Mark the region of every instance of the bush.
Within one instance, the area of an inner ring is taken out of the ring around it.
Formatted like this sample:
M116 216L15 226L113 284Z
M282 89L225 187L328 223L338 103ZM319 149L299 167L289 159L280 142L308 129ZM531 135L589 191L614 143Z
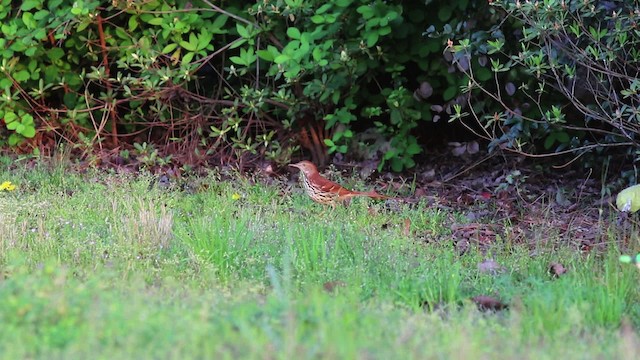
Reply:
M413 130L426 121L438 120L433 115L434 104L448 104L454 101L464 78L450 71L450 64L443 61L442 52L446 39L441 36L421 37L425 28L444 28L444 34L458 35L470 33L478 21L471 18L488 5L465 1L428 1L427 4L355 0L332 0L328 1L288 1L264 5L260 2L250 10L260 27L260 36L255 36L247 31L247 46L239 58L231 59L242 71L254 71L263 60L268 64L267 77L272 79L274 92L286 94L289 117L302 145L310 151L316 163L323 164L331 153L349 153L356 156L380 159L380 167L388 164L397 171L414 166L414 156L423 151Z
M29 0L14 8L8 0L0 0L1 44L0 69L6 76L1 82L0 116L7 126L0 134L0 145L10 145L26 151L50 148L62 141L89 153L94 149L126 148L135 156L163 160L146 165L205 161L215 155L221 162L263 156L280 163L287 163L299 144L309 151L314 161L322 166L331 153L349 153L354 156L375 158L397 170L414 166L414 156L422 151L413 130L425 121L432 121L434 105L454 102L463 78L450 71L450 65L442 60L443 37L421 37L425 27L444 28L446 34L461 36L473 30L471 16L487 5L464 0L431 2L410 4L359 0L256 2L231 1L223 9L208 1L200 3L183 0L139 2L114 1L105 6L99 1ZM139 149L159 149L158 144L166 147L152 158Z
M637 7L630 2L599 1L497 1L491 1L495 13L505 17L498 25L473 37L449 44L452 62L470 78L465 91L470 94L468 107L458 106L453 118L461 119L470 113L480 125L481 134L490 141L490 148L501 148L530 153L551 152L557 153L599 151L606 147L623 147L628 150L636 149L639 130L640 83L638 77L640 33L637 28L640 17ZM490 68L493 76L486 76L478 71Z

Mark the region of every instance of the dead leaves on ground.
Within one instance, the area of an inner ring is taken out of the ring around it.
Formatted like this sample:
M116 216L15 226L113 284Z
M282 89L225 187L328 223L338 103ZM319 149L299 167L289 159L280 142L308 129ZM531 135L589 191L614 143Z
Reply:
M509 304L505 303L494 296L483 295L479 295L468 299L474 304L475 304L478 310L484 312L497 312L509 309ZM438 311L447 309L447 306L441 303L433 303L426 301L424 301L420 304L423 309L430 311ZM460 307L463 306L463 301L456 305Z
M493 297L484 295L479 295L481 296L476 296L471 299L477 306L480 311L499 311L503 310L508 309L508 305L497 299Z
M326 292L331 293L332 293L336 292L339 288L346 287L346 283L342 281L337 280L335 281L330 281L326 282L323 284L323 288Z
M551 263L548 270L550 275L554 278L558 278L563 275L567 272L567 270L562 264L557 262L552 262L554 263Z

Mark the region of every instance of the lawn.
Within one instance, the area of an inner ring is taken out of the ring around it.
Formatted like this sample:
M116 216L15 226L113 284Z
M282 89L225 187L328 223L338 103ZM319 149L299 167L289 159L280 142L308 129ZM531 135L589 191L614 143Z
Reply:
M297 185L291 189L284 184L268 185L249 179L223 182L215 172L186 186L153 186L152 177L91 172L81 175L65 171L62 166L38 166L30 171L0 171L0 182L11 181L17 189L0 193L0 358L235 358L283 359L332 358L385 359L482 358L580 359L635 358L640 345L635 329L640 323L638 282L640 274L634 267L619 263L614 238L606 251L584 254L558 241L547 241L533 252L530 248L497 240L489 250L471 249L461 256L447 239L449 231L444 219L461 216L422 204L390 204L358 198L348 207L326 208L309 200ZM489 295L508 305L508 309L482 312L470 298ZM551 262L561 262L568 271L557 279L548 274ZM501 268L485 272L479 265L491 257Z

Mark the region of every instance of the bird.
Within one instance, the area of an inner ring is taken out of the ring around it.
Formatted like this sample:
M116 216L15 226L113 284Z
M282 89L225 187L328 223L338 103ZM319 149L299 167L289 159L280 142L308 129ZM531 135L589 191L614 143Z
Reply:
M293 164L288 165L299 169L306 194L315 202L326 205L330 205L335 208L338 203L342 203L353 197L360 196L368 197L376 199L390 199L391 197L379 194L374 191L364 192L348 190L340 185L323 177L318 171L316 166L311 162L306 160Z

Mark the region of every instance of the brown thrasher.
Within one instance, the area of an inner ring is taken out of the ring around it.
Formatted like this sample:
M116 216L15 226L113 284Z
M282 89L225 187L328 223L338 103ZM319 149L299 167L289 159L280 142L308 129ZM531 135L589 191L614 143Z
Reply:
M302 161L295 164L290 164L289 166L299 168L301 175L303 184L306 192L309 197L316 202L323 204L330 205L334 207L337 203L341 203L348 199L358 196L364 196L377 199L389 199L390 197L376 193L375 191L366 192L352 191L345 188L340 185L321 176L314 164L309 161Z

